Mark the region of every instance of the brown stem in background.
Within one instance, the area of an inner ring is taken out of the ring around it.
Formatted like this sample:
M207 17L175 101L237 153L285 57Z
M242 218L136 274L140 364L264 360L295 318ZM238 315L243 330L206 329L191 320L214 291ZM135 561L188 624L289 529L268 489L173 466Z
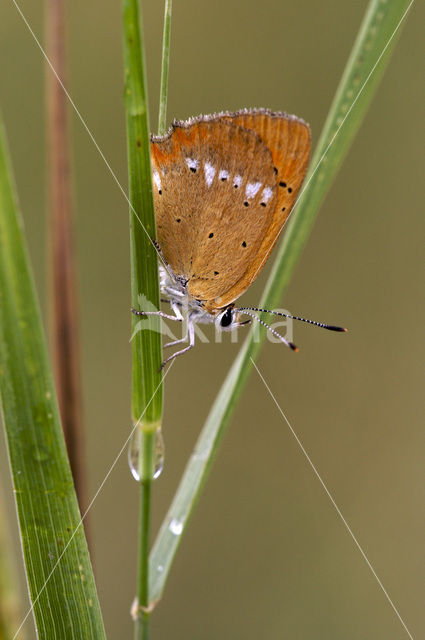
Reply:
M49 235L49 262L50 284L51 337L56 385L63 428L77 495L81 512L87 507L83 438L82 409L82 396L80 382L80 357L78 327L78 303L73 232L73 212L70 179L70 157L66 95L52 71L48 67L46 78L48 149ZM64 0L46 0L46 36L47 54L61 81L66 85L66 48L65 5ZM87 533L87 518L84 522Z

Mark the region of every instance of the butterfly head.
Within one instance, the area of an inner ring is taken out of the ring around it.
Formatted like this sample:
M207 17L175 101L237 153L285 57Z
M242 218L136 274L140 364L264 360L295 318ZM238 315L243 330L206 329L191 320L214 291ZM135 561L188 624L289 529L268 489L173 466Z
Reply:
M215 323L216 327L223 331L231 331L236 328L250 323L251 319L240 321L240 314L237 309L236 310L233 303L224 309L217 315L215 319Z

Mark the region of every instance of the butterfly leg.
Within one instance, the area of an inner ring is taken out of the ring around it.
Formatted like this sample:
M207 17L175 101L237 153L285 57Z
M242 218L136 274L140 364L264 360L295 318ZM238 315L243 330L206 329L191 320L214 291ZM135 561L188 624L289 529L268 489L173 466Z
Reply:
M174 353L163 361L161 365L161 371L165 365L178 356L183 354L192 349L195 343L195 333L193 320L188 319L188 327L189 345L183 349L178 351ZM181 342L184 340L180 340L173 344L176 344L177 342ZM186 337L185 339L187 339L187 335Z
M149 315L159 316L166 319L182 322L184 318L179 309L178 306L170 302L173 311L175 315L168 314L161 311L145 311L137 310L133 308L131 310L134 315L148 316Z
M189 336L188 322L185 327L186 329L185 335L180 339L169 342L163 345L163 348L167 348L187 341ZM183 316L181 313L178 303L172 301L168 301L176 315L176 320L183 320Z
M167 348L179 344L186 342L188 339L188 334L186 334L183 338L167 343L163 345L163 348Z

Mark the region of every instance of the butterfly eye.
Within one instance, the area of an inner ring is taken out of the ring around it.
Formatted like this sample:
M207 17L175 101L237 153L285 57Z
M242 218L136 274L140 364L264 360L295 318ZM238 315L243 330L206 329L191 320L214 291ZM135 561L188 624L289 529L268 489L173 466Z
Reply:
M232 323L233 319L233 309L229 307L223 314L221 317L220 322L220 326L223 327L227 327Z

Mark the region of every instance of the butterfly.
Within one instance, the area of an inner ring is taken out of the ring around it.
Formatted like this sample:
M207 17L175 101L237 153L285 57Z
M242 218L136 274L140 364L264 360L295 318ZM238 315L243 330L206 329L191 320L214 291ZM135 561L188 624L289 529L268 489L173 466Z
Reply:
M175 122L165 136L151 136L151 155L158 252L164 264L160 266L160 287L174 313L131 310L137 315L154 314L180 322L187 320L187 331L183 337L164 346L173 346L189 341L188 346L175 352L163 362L161 366L195 346L195 323L215 323L220 329L231 330L257 320L293 349L297 349L255 315L251 311L268 311L252 307L236 308L235 302L258 276L265 264L294 205L308 167L311 143L309 126L298 117L264 109L245 109L233 113L223 112ZM333 330L344 329L270 311L286 317L295 318ZM251 318L242 322L241 314L247 314Z

